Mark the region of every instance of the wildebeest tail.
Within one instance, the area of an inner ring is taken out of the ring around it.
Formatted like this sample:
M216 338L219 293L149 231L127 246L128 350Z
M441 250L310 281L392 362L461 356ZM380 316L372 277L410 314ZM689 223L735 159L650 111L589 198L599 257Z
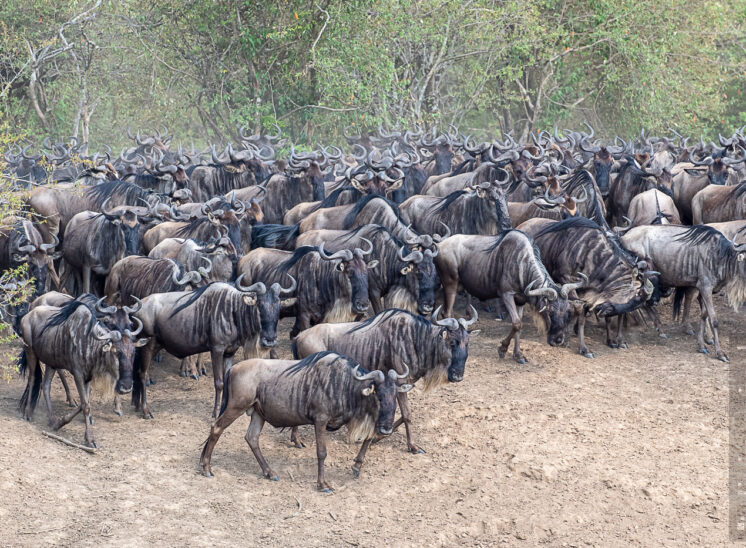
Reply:
M288 226L277 224L267 224L263 225L257 225L253 227L251 237L251 245L252 249L261 247L291 250L295 249L295 243L299 234L299 224Z
M682 302L683 302L686 292L686 288L677 287L674 292L673 309L673 319L674 321L678 319L680 315Z
M301 359L298 357L297 348L297 343L295 339L294 339L291 344L291 350L294 361L295 360Z
M136 348L135 351L133 363L133 377L132 400L132 404L137 407L142 403L143 393L142 374L141 369L143 365L143 348Z
M19 402L19 409L23 410L27 406L30 397L30 400L32 412L35 407L38 400L42 379L42 374L41 365L38 359L36 361L33 383L30 378ZM23 376L27 373L28 366L26 351L25 348L19 357L19 370Z
M231 369L228 369L225 373L224 378L222 396L220 412L218 417L222 415L226 409L228 404L229 398L229 391L230 377Z

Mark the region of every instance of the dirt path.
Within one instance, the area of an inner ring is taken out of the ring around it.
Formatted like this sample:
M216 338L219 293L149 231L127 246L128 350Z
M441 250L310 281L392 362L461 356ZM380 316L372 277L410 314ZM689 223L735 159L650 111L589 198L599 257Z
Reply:
M567 349L552 348L540 342L534 328L528 327L524 350L531 363L523 366L497 358L496 346L509 327L486 316L479 325L483 332L473 340L464 381L424 394L416 389L412 394L416 441L426 449L427 455L408 455L402 431L372 448L360 478L354 479L350 470L357 447L346 443L344 430L330 436L326 477L337 490L332 496L315 493L315 453L311 428L301 429L306 449L293 449L288 434L266 427L260 440L266 457L282 481L265 481L243 438L249 418L241 418L222 436L213 456L214 479L196 473L200 447L208 432L213 389L211 377L195 381L178 377L175 360L156 365L150 399L155 420L143 421L126 405L123 418L113 415L109 401L94 406L99 452L93 456L41 436L47 420L42 401L31 424L22 421L16 407L24 385L20 379L0 386L0 522L0 545L240 545L317 546L513 545L586 546L727 545L728 489L728 365L694 352L694 340L671 327L669 340L658 339L651 328L629 330L630 350L611 350L603 345L603 330L591 326L589 345L598 357L590 361L575 354L576 338ZM733 361L742 357L744 313L735 314L718 301L724 347ZM83 420L76 420L59 432L73 441L82 442ZM53 392L57 413L64 409L63 391L56 380ZM280 355L290 356L286 341Z

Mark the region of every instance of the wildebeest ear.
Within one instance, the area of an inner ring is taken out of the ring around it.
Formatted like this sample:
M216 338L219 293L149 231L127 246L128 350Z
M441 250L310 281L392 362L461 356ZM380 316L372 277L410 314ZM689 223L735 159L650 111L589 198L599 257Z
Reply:
M335 268L339 271L342 272L345 270L345 263L343 262L341 262L337 264Z
M111 342L109 341L107 341L103 347L103 352L108 352L112 350L113 346Z
M361 392L364 396L368 396L374 392L375 390L375 385L368 387L361 390Z
M402 275L406 275L412 272L413 268L414 267L410 264L406 265L408 266L403 267L400 271L400 272Z
M135 347L142 347L148 344L149 340L149 338L139 338L134 344Z
M256 305L257 299L256 294L251 294L253 295L244 295L243 298L243 302L248 306L252 306Z
M377 265L378 267L379 261L377 260L372 260L367 263L367 269L372 269L376 268Z
M448 333L447 329L443 329L441 332L441 337L443 340L447 340L448 338Z
M398 386L398 392L402 393L406 393L414 388L414 385L410 384L404 384L400 386Z
M292 297L294 298L283 299L280 303L282 308L294 306L295 305L297 301L297 297Z
M744 252L737 254L737 260L740 262L746 260L746 253L742 253Z
M471 338L472 337L477 336L481 331L481 329L475 329L477 330L470 331L468 332Z

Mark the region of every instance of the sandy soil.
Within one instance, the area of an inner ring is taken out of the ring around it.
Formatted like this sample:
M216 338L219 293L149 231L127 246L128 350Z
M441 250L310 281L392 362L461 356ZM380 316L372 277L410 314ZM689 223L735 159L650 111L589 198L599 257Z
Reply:
M722 545L728 543L728 365L695 352L694 339L669 325L669 340L658 339L651 328L630 328L630 350L613 350L603 346L603 329L591 326L589 344L597 359L587 360L575 354L576 338L567 349L552 348L541 342L532 326L526 329L524 350L530 362L523 366L497 356L496 346L509 327L483 314L482 333L472 341L465 380L427 393L411 392L416 438L428 454L408 455L402 430L372 448L360 479L354 479L350 469L357 447L346 443L344 429L329 438L326 479L338 490L331 496L314 491L316 467L311 428L303 428L304 450L289 446L289 433L266 427L260 439L266 458L281 477L279 484L264 479L243 438L249 421L243 416L222 436L213 456L214 479L202 477L197 468L200 447L209 430L213 389L212 378L180 379L176 361L169 359L156 366L149 396L155 420L143 421L127 404L123 418L113 415L109 401L95 403L95 431L100 448L94 456L41 436L47 417L42 401L31 424L22 420L16 408L24 383L17 379L0 385L0 545L276 545L287 546L428 545L591 546ZM722 341L732 360L742 359L744 313L734 314L719 301ZM80 418L62 429L59 434L82 443L83 424ZM54 380L55 410L65 410L61 386ZM286 340L280 355L290 356Z

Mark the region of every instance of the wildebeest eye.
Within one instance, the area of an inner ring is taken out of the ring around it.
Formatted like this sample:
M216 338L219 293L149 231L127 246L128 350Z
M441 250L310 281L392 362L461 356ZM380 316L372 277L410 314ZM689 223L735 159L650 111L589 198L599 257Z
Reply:
M345 263L341 262L336 266L337 271L343 272L345 269Z
M447 340L448 338L448 334L447 330L443 329L441 332L441 337L443 340Z

